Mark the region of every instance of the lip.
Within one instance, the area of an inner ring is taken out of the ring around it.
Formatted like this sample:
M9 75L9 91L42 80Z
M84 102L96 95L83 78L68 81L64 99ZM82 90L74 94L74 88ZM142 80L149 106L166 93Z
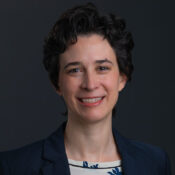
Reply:
M103 98L105 96L93 96L91 97L78 97L78 99L84 99L97 98L101 98L102 97Z
M92 107L100 105L103 101L105 97L106 96L97 96L93 97L82 97L87 99L92 98L98 98L102 97L102 99L96 102L92 103L87 103L80 101L82 100L79 100L83 98L78 98L79 103L84 106L88 107Z

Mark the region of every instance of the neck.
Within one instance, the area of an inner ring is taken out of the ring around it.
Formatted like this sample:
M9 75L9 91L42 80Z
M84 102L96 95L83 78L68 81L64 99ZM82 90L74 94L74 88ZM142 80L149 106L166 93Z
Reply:
M119 160L120 159L113 136L112 131L112 117L107 118L102 121L91 124L84 123L73 120L71 120L71 117L68 117L68 120L65 131L65 142L66 152L69 159L79 160L83 160L95 162L102 162Z

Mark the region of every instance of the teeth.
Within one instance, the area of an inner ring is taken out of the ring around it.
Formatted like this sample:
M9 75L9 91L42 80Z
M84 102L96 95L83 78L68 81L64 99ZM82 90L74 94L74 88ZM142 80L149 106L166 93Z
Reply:
M94 98L90 99L80 99L84 102L91 103L94 103L102 99L102 97L98 98Z

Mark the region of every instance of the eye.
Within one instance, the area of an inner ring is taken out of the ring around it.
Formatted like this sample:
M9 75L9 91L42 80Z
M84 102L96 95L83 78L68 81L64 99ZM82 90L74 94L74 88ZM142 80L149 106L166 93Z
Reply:
M68 73L75 73L80 71L80 69L78 68L74 68L70 70L69 69Z
M105 71L111 69L109 67L105 66L99 66L98 69L100 71Z

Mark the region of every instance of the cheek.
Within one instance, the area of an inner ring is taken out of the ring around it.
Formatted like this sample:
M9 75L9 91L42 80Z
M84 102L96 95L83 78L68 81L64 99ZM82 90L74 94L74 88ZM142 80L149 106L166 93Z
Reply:
M103 76L103 79L101 81L108 90L117 92L117 91L119 84L119 78L117 73L115 72L111 74L111 75L104 78Z
M61 83L62 84L61 89L63 96L68 98L69 97L73 95L75 95L76 91L78 87L78 82L77 82L74 80L70 78L65 78L67 77L64 78L63 76Z

